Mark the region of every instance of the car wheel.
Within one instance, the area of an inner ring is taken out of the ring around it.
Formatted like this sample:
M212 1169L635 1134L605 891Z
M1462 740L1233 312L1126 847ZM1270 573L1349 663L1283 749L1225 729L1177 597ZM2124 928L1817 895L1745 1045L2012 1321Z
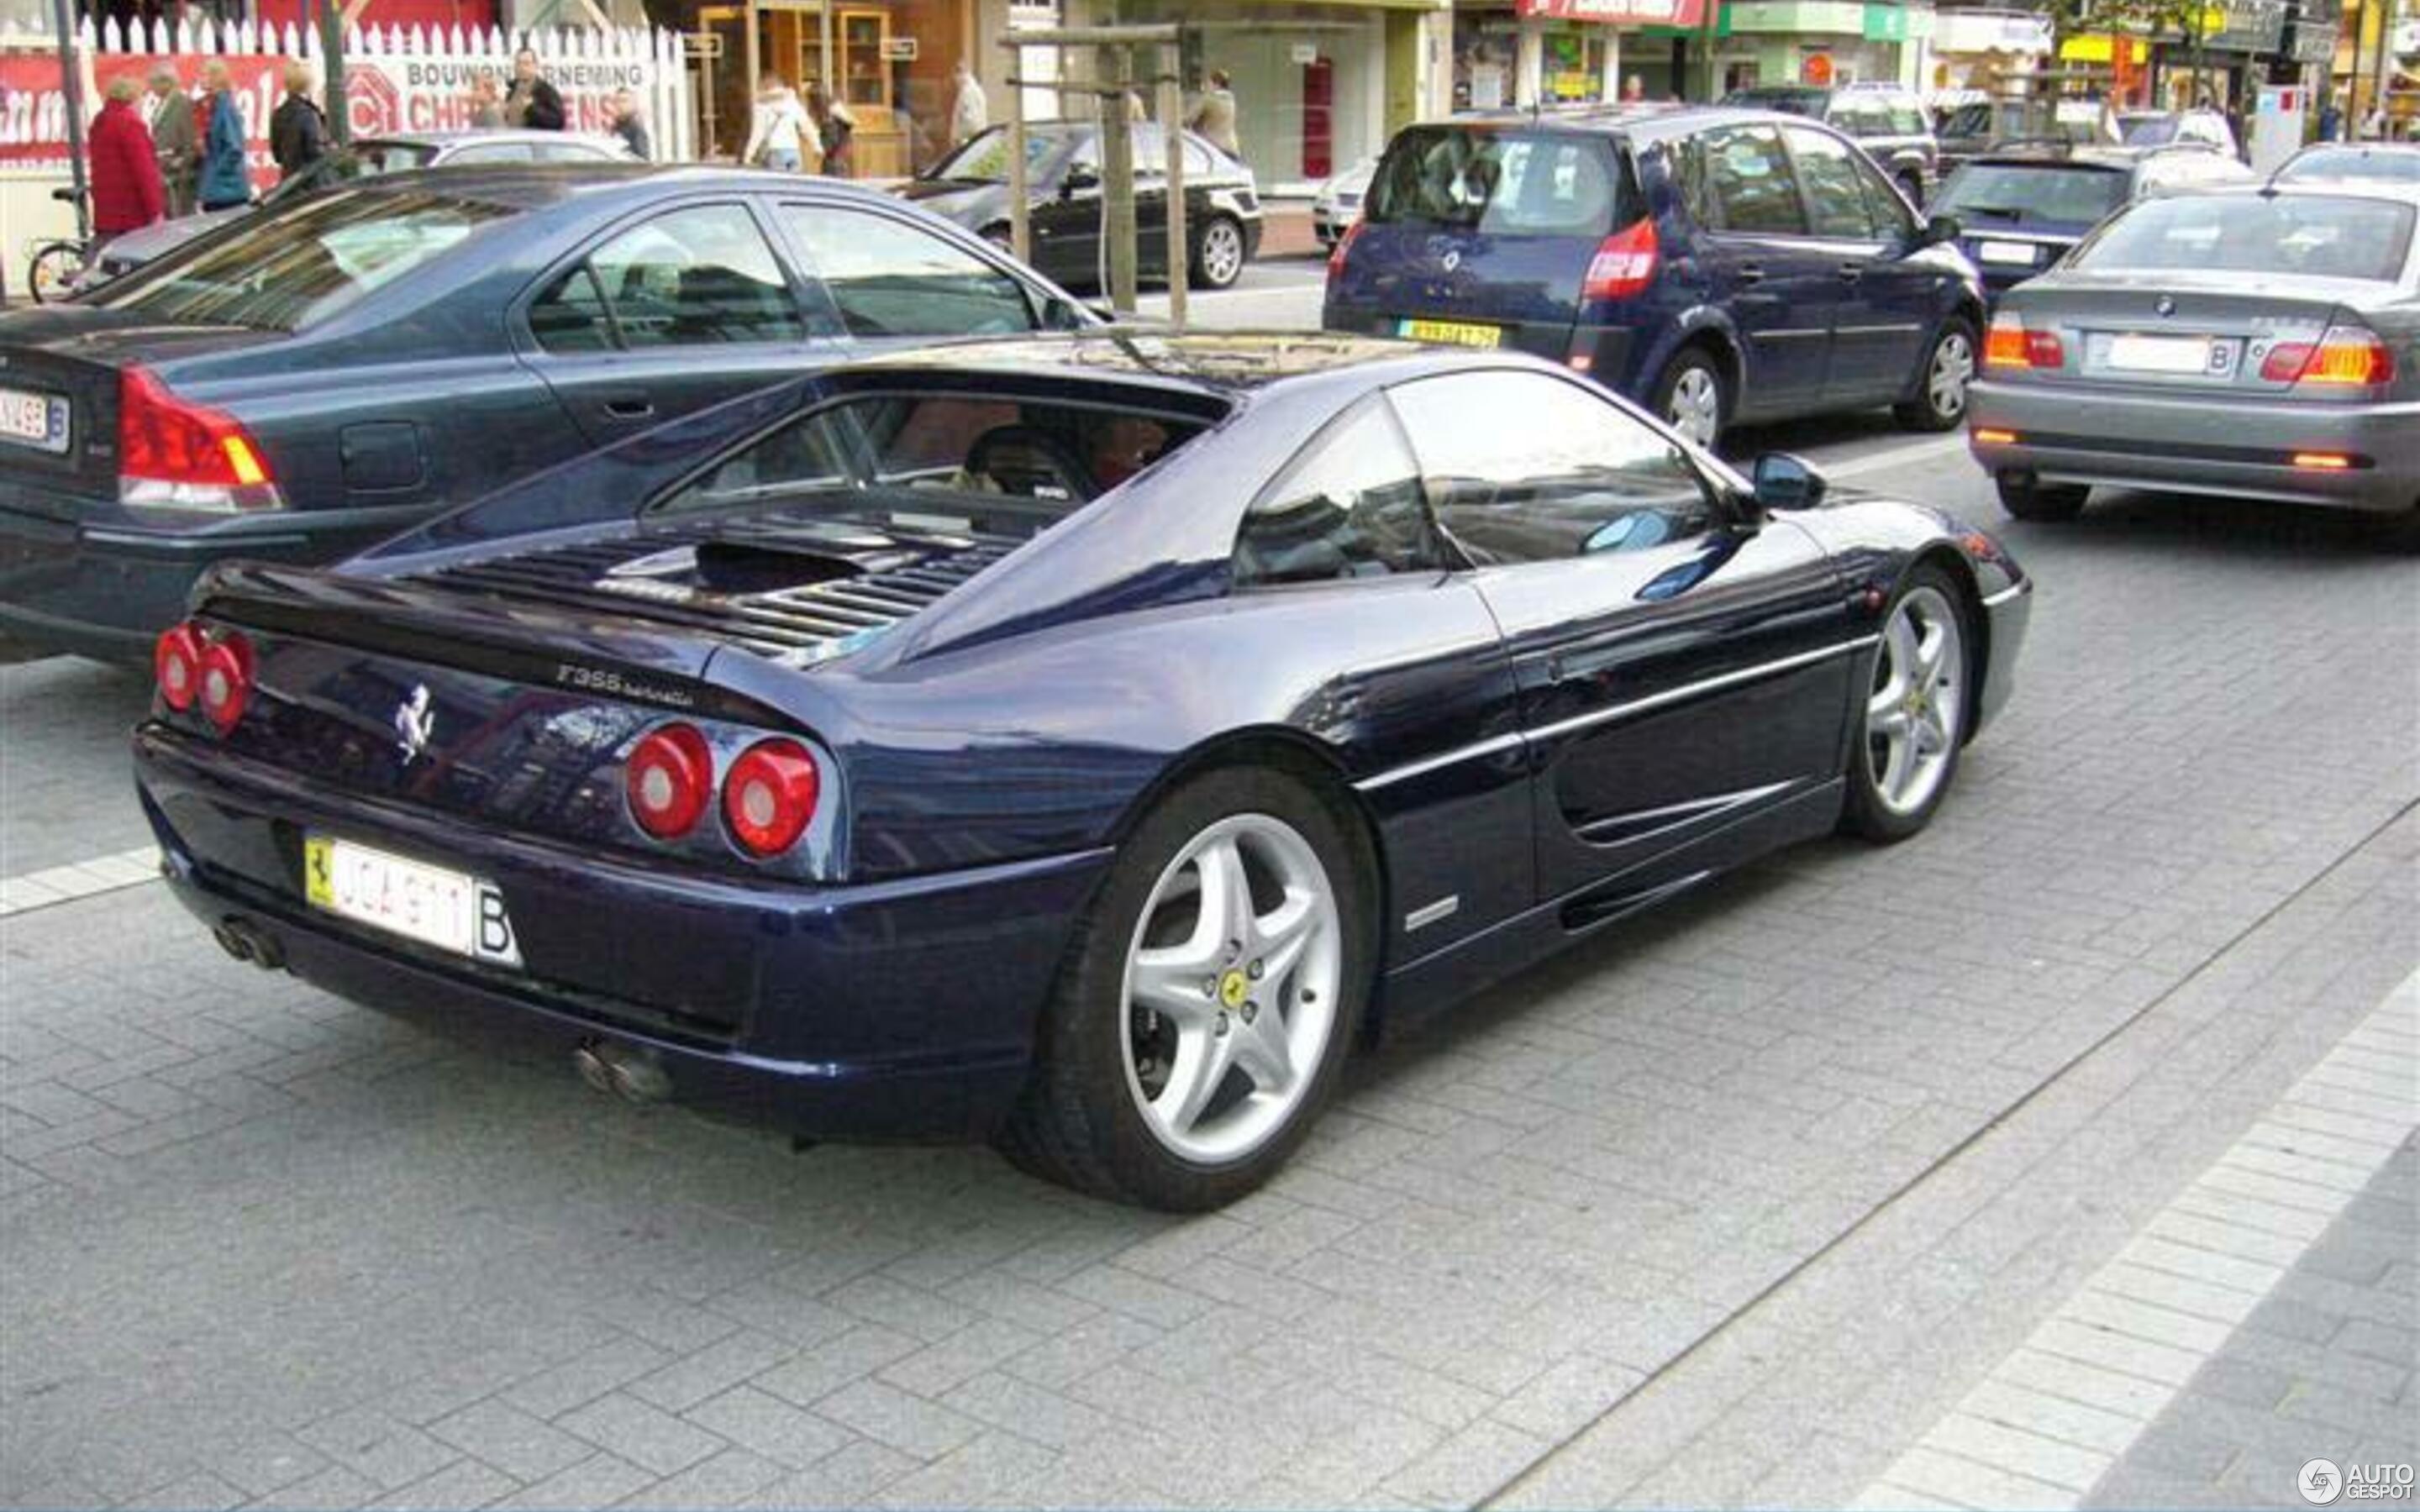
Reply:
M1197 239L1191 267L1192 282L1199 287L1215 291L1232 287L1239 279L1246 262L1245 237L1241 225L1229 216L1219 215L1206 221Z
M1977 367L1974 329L1962 318L1949 320L1936 337L1928 354L1917 396L1895 407L1895 416L1905 428L1926 432L1942 432L1956 428L1963 420L1968 407L1968 388Z
M1965 729L1970 693L1969 629L1961 590L1940 568L1923 567L1909 576L1885 614L1872 678L1866 691L1859 735L1850 758L1843 825L1854 833L1887 843L1921 831L1941 803L1954 778Z
M1712 449L1721 436L1727 405L1721 373L1712 356L1701 347L1689 347L1675 356L1666 367L1654 386L1652 410L1683 438L1702 447Z
M2376 529L2379 539L2387 549L2420 555L2420 500L2416 500L2412 504L2398 513L2376 517Z
M1264 1181L1289 1156L1332 1091L1365 998L1373 949L1363 879L1373 873L1357 833L1305 784L1278 772L1239 767L1218 770L1187 782L1160 803L1118 849L1111 872L1071 943L1069 962L1039 1030L1034 1075L999 1139L1003 1153L1032 1172L1097 1195L1172 1211L1202 1211L1231 1202Z
M2088 501L2090 488L2082 485L2044 485L2030 473L2002 472L1994 478L1998 498L2004 511L2014 518L2031 521L2067 521L2077 517Z

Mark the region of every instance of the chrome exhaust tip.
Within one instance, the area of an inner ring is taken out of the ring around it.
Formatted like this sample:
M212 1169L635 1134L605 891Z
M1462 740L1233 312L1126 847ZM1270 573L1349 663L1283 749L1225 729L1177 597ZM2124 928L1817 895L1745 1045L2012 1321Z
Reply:
M592 1088L634 1103L650 1103L666 1100L671 1092L671 1078L653 1049L622 1045L607 1041L588 1041L576 1047L572 1054L574 1067L582 1081Z
M613 1089L612 1072L594 1042L584 1042L572 1050L573 1067L582 1081L597 1092L611 1094Z
M249 963L253 962L253 953L249 943L240 932L237 930L232 921L223 921L211 930L212 938L228 956L239 962Z

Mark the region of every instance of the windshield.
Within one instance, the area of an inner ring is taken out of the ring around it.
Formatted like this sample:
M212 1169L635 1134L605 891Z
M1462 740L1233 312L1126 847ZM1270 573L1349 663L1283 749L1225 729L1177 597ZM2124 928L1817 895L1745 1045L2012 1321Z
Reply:
M2339 147L2305 150L2288 162L2275 176L2279 181L2319 179L2401 182L2420 182L2420 150L2385 148Z
M326 318L392 280L443 255L483 224L516 213L506 207L428 193L389 193L340 191L277 211L264 213L187 254L172 255L132 277L97 290L90 302L163 321L295 330Z
M2072 266L2091 270L2210 270L2390 281L2399 278L2409 250L2414 219L2413 208L2389 201L2306 194L2223 194L2158 199L2141 203L2114 222L2079 252Z
M1009 176L1009 145L1005 127L993 127L975 136L922 176L929 179L1006 183ZM1026 142L1026 166L1029 182L1039 177L1042 166L1067 144L1067 136L1057 131L1029 131Z
M1931 208L1970 222L2046 223L2087 225L2099 223L2126 200L2127 176L2122 170L2051 162L2030 164L1976 162L1960 169L1944 187Z
M1364 216L1373 223L1437 225L1497 234L1603 236L1637 219L1637 210L1605 142L1590 136L1430 126L1406 129L1388 150L1369 189Z

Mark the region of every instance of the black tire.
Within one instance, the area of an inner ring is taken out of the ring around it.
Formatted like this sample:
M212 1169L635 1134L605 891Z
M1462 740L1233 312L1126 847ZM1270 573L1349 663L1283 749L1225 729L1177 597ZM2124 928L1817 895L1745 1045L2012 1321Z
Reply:
M1702 346L1691 346L1675 354L1659 375L1651 392L1651 413L1711 451L1720 440L1733 404L1723 367L1715 355ZM1701 380L1710 387L1714 399L1711 434L1698 435L1675 411L1676 398L1692 380Z
M1894 843L1914 836L1927 826L1954 786L1963 744L1973 727L1975 702L1979 693L1976 612L1968 589L1942 566L1929 563L1911 571L1896 591L1881 621L1887 628L1907 600L1925 589L1946 601L1958 625L1962 698L1947 747L1945 768L1925 802L1910 810L1897 810L1885 799L1874 765L1874 739L1869 729L1869 702L1876 689L1860 686L1850 715L1857 727L1845 775L1846 791L1840 825L1843 832L1878 843ZM1882 671L1885 648L1876 648L1876 671Z
M2029 473L2003 472L1994 477L2001 508L2012 517L2025 521L2060 522L2075 519L2082 512L2089 500L2090 487L2081 485L2044 485Z
M77 247L65 243L54 243L39 251L29 261L27 282L28 293L37 304L67 299L83 268L83 257Z
M2399 513L2374 517L2373 527L2377 542L2388 551L2420 555L2420 501L2415 501L2412 505Z
M1977 372L1978 353L1975 328L1964 316L1952 316L1927 347L1916 376L1916 396L1894 407L1894 416L1903 428L1925 433L1946 432L1958 428L1964 421L1968 406L1966 388ZM1936 371L1946 363L1962 363L1964 375L1952 394L1939 390L1935 383Z
M1224 1206L1258 1187L1284 1164L1333 1093L1351 1042L1362 1024L1376 945L1371 883L1375 866L1363 833L1303 781L1267 767L1232 766L1194 776L1164 797L1119 847L1110 872L1075 932L1053 995L1037 1027L1034 1069L1024 1093L994 1142L1004 1157L1032 1175L1103 1197L1173 1211L1199 1211ZM1168 1149L1146 1123L1128 1076L1125 1015L1127 952L1160 877L1192 840L1217 822L1242 813L1280 818L1309 842L1331 882L1342 934L1340 990L1327 1042L1293 1115L1251 1152L1222 1165L1201 1165Z
M1204 219L1201 230L1194 236L1190 263L1191 287L1215 292L1234 286L1249 260L1248 242L1242 225L1230 215L1213 214ZM1214 256L1213 237L1220 239L1220 249Z

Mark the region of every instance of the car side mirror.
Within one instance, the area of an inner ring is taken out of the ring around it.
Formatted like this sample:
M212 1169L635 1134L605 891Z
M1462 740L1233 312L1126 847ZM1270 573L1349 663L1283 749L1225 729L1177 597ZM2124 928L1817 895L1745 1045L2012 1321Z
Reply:
M1934 214L1930 217L1916 234L1912 245L1912 251L1934 246L1954 243L1962 234L1962 226L1955 217L1945 214Z
M1071 199L1079 193L1097 190L1101 182L1098 173L1089 168L1070 168L1060 183L1060 198Z
M1760 512L1794 511L1817 507L1824 499L1828 486L1823 474L1804 458L1791 453L1771 453L1759 457L1753 468L1753 500Z

